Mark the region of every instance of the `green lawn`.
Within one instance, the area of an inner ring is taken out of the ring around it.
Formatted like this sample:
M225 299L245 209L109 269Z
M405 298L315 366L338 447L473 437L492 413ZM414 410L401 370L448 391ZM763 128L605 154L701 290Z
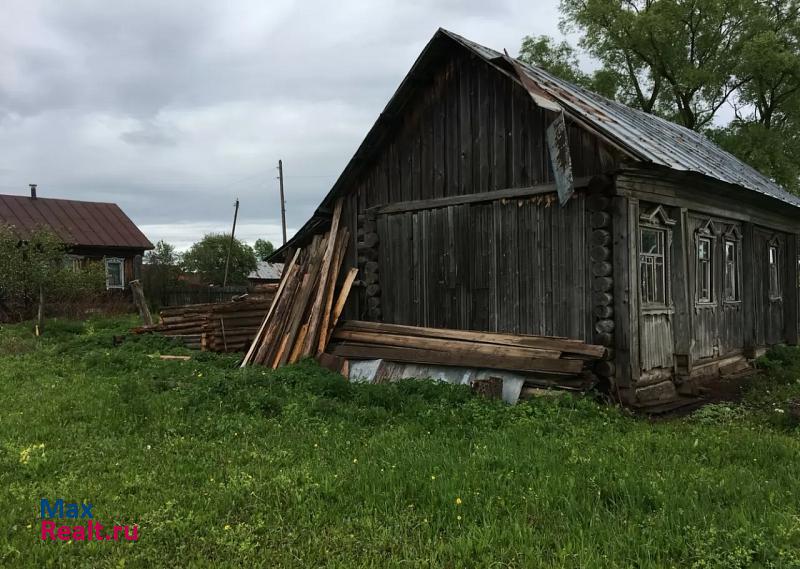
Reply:
M800 567L800 432L786 406L800 396L800 352L783 349L764 362L770 371L761 390L738 405L708 407L690 418L654 423L593 402L569 397L545 398L513 407L473 397L467 389L416 381L382 386L352 385L309 362L276 372L235 368L236 357L196 353L190 362L162 361L152 355L192 353L154 336L131 337L115 348L111 336L123 333L134 320L116 319L78 323L50 322L43 339L31 338L28 325L2 327L0 341L0 565L10 567L158 567L199 566L250 567ZM95 520L104 524L138 524L138 542L43 542L40 538L40 499L92 502Z

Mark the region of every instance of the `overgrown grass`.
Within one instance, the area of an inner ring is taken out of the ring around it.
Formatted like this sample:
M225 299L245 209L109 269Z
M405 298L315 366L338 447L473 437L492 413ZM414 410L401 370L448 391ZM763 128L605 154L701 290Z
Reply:
M12 567L224 566L228 567L800 567L800 430L788 420L773 420L800 395L800 356L797 350L776 351L761 363L770 370L762 392L753 392L742 405L716 406L686 419L653 424L616 409L572 397L545 398L514 407L474 398L465 388L411 381L388 385L353 385L309 362L277 371L235 369L235 357L193 353L154 336L131 337L115 348L111 337L123 333L133 322L121 319L76 323L49 322L45 338L33 339L26 325L0 329L0 565ZM103 524L138 523L139 542L42 542L39 538L39 501L42 497L93 502L95 518ZM193 354L188 362L158 360L158 353Z

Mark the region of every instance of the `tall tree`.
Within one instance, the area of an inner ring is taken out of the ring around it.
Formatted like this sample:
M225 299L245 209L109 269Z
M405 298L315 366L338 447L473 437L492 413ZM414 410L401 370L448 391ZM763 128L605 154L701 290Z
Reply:
M583 34L580 44L621 79L618 98L648 112L658 113L691 129L699 130L710 124L721 107L747 79L736 76L735 72L747 34L747 22L753 8L753 0L561 0L562 26L565 30L575 30Z
M159 240L154 249L145 253L144 260L146 264L154 266L166 266L164 267L176 266L180 261L180 256L177 252L175 246L163 240Z
M601 68L591 76L579 70L575 49L563 42L559 44L548 38L524 38L521 57L567 79L649 113L657 114L692 129L704 132L724 148L789 189L800 193L800 16L800 0L561 0L562 30L581 33L579 45L597 59ZM734 109L735 119L726 125L720 125L720 111L726 104Z
M243 284L247 282L247 275L258 267L253 248L235 238L231 241L230 234L206 234L202 240L194 244L183 256L183 266L186 271L199 273L211 284L221 285L224 279L226 259L228 248L232 243L228 276L228 283L235 284Z
M256 255L259 260L263 260L270 256L274 251L274 246L270 241L258 238L255 242L254 246L254 250Z

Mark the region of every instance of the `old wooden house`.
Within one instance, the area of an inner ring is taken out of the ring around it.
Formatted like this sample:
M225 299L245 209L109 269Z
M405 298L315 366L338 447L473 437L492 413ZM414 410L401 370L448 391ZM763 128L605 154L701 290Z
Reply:
M12 226L22 239L30 231L42 228L54 232L66 246L65 264L77 268L90 261L103 262L106 272L106 289L124 289L129 282L140 277L143 253L147 250L153 249L153 245L117 204L37 197L36 185L31 185L31 196L0 195L0 223Z
M698 378L735 371L772 344L798 342L798 237L800 233L800 199L716 146L700 134L604 98L442 29L428 44L313 217L276 256L304 243L328 226L334 199L345 197L344 218L352 237L346 263L360 268L360 286L348 302L349 317L403 324L571 337L608 346L608 358L596 367L614 394L631 405L662 401L695 388Z

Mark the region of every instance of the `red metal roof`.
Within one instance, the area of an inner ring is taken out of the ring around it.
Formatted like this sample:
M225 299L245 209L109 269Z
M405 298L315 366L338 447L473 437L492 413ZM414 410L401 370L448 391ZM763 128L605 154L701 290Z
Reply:
M110 247L152 249L153 245L116 204L47 198L31 198L27 196L6 195L0 194L0 224L8 224L14 226L23 237L33 229L42 227L49 228L61 238L66 244L75 246Z

